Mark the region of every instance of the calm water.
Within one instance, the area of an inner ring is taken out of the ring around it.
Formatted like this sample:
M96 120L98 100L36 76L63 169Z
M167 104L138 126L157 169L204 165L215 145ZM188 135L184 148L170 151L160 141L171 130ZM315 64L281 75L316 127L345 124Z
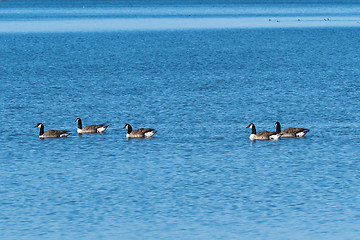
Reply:
M79 18L77 5L64 8L60 5L31 8L7 3L0 21L1 136L0 141L0 234L2 239L357 239L360 234L360 81L360 29L351 7L341 5L323 6L329 10L319 14L316 7L288 6L291 15L279 14L294 22L274 28L263 23L259 28L246 21L246 27L238 26L227 28L208 22L193 29L184 29L171 25L161 30L147 29L138 30L135 23L129 32L121 29L91 28L91 21L105 18L119 20L126 11L128 21L139 20L138 16L153 19L144 8L136 7L132 14L118 6L110 10L95 4L104 14L93 12ZM250 142L248 124L254 122L258 130L274 130L275 121L280 121L283 127L304 127L312 129L306 138ZM194 12L211 11L204 18L243 17L239 11L247 12L245 6L236 6L234 12L224 12L224 6L192 6ZM154 127L158 132L153 139L125 139L125 122L137 127ZM110 123L106 134L76 135L76 117L81 117L84 124ZM67 138L38 140L39 129L33 126L42 121L46 129L68 129L74 133ZM46 22L54 27L51 31L32 24L33 31L24 34L25 28L9 32L9 22L34 21ZM57 32L62 26L51 22L73 20L89 20L86 30L71 28ZM164 24L190 6L163 8L152 6L167 15L158 24ZM257 6L259 12L248 16L259 22L274 15L264 6ZM301 27L294 25L298 16L310 19ZM341 26L334 26L323 17L338 18ZM286 13L286 6L273 6L274 10ZM47 16L57 7L59 12L54 18ZM22 14L14 16L13 9L22 9ZM254 11L253 5L248 5L249 12Z

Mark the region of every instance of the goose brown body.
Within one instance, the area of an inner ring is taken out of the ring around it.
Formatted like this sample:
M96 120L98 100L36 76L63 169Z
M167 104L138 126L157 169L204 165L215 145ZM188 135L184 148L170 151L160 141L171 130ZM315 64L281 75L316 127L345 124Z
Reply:
M127 124L123 127L129 130L128 131L126 135L127 138L145 138L152 137L157 131L154 130L156 129L150 128L141 128L133 130L130 124Z
M267 131L262 131L257 133L255 125L252 123L251 123L246 127L252 129L252 133L250 135L250 139L253 140L279 140L282 135L283 134L275 132Z
M77 117L76 122L78 122L78 126L77 131L79 133L101 133L105 131L109 125L102 124L96 125L90 125L83 127L82 126L82 121L79 117L78 119Z
M299 137L303 137L311 130L304 128L287 128L281 131L281 126L279 122L277 122L275 123L276 131L277 132L282 134L282 137L287 137L289 138L294 137L292 138Z
M42 123L38 123L35 127L39 127L40 129L39 138L55 138L66 137L71 134L70 131L66 130L52 130L44 131L44 125Z

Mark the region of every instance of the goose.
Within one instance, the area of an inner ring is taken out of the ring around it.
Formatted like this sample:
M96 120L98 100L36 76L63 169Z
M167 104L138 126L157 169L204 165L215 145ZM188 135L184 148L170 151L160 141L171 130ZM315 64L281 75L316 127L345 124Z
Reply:
M282 135L282 137L303 137L310 131L309 129L301 128L288 128L281 131L281 126L279 122L277 122L275 123L276 131L277 133L281 133Z
M252 123L251 123L246 127L252 129L252 133L250 135L250 139L253 140L279 140L282 135L281 133L265 131L262 131L258 133L256 133L256 129L254 124Z
M64 130L49 130L45 132L44 131L44 127L43 123L39 123L33 128L39 127L40 129L39 138L55 138L66 137L71 134L70 131Z
M153 136L157 131L153 131L156 129L148 128L141 128L133 130L130 124L127 124L123 127L126 128L128 130L126 136L128 138L148 138Z
M102 124L98 125L90 125L83 127L82 126L82 120L79 118L77 118L76 121L78 124L77 132L80 134L83 133L102 133L106 130L109 125Z

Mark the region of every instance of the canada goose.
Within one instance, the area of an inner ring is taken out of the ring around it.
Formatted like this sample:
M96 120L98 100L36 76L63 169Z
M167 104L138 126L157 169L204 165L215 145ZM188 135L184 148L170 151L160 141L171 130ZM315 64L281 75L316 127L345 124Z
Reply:
M128 138L148 138L153 136L157 131L153 131L156 129L146 128L141 128L133 130L130 124L127 124L123 127L127 129L128 129L126 136Z
M66 137L71 134L69 131L65 130L49 130L45 132L44 131L44 127L43 123L39 123L33 128L39 127L40 129L39 138L55 138Z
M79 118L77 118L76 121L78 124L77 132L80 134L83 133L102 133L106 130L109 125L102 124L98 125L90 125L83 127L82 126L82 120Z
M266 131L262 131L258 133L256 133L256 129L254 124L252 123L251 123L246 127L252 129L252 133L250 135L250 139L253 140L278 140L283 135L280 133Z
M288 128L281 131L281 126L279 122L277 122L275 123L276 131L277 133L281 133L282 135L282 137L304 137L306 133L307 133L311 130L303 128Z

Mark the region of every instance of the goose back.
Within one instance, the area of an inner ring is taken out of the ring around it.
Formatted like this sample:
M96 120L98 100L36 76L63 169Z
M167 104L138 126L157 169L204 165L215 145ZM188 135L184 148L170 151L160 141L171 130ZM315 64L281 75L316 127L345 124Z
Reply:
M123 127L126 128L128 130L126 136L128 138L145 138L152 137L157 131L154 130L156 129L150 128L141 128L133 130L130 124L127 124Z
M49 130L45 132L44 133L44 134L38 136L41 138L53 138L68 137L66 136L70 135L69 131L65 130Z
M250 139L253 140L279 140L282 135L283 134L275 132L269 131L262 131L257 133L255 125L252 123L251 123L246 127L252 129L252 133L250 135Z
M40 127L39 138L55 138L66 137L71 134L70 131L66 130L52 130L44 131L44 125L42 123L38 123L35 127Z
M275 123L276 131L277 132L282 134L282 137L303 137L311 130L304 128L287 128L281 131L281 126L279 122L277 122Z
M83 127L82 126L82 121L79 117L78 119L77 117L76 122L78 122L78 126L77 131L79 133L102 133L106 130L109 125L102 124L96 125L90 125Z

